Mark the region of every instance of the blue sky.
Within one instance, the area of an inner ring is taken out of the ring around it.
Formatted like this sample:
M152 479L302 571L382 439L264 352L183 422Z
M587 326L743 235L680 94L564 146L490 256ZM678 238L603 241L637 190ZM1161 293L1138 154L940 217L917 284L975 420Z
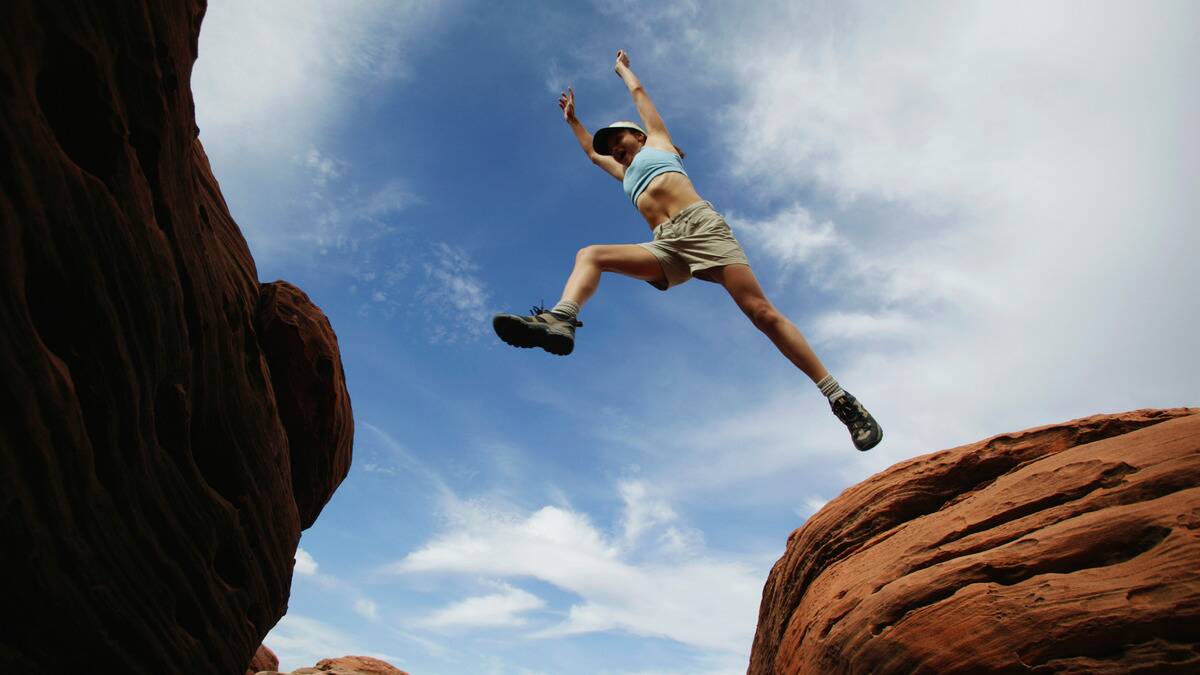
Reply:
M1200 360L1195 355L1200 153L1194 3L908 4L765 2L743 6L695 1L536 3L350 1L341 3L213 0L205 20L193 82L201 138L264 281L285 278L310 293L337 331L357 425L352 472L301 543L288 614L266 639L288 670L347 653L378 655L413 673L744 673L763 583L792 529L845 488L904 458L1027 427L1102 412L1199 404ZM565 358L505 346L491 333L490 315L557 301L577 249L588 244L644 242L650 232L613 180L588 163L561 117L556 96L569 83L588 129L637 115L611 65L623 47L670 128L698 190L729 219L769 297L803 330L833 374L871 409L886 431L882 446L860 455L815 389L740 313L720 287L695 280L663 294L641 282L608 275L582 313L575 354Z

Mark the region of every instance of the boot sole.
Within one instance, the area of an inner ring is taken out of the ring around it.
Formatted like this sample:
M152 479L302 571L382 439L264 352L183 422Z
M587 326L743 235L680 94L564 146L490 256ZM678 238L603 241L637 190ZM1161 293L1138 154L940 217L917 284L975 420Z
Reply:
M562 356L570 354L573 350L573 340L565 336L559 335L530 325L519 317L499 314L493 318L493 326L496 333L505 343L518 348L528 348L539 347L552 354Z

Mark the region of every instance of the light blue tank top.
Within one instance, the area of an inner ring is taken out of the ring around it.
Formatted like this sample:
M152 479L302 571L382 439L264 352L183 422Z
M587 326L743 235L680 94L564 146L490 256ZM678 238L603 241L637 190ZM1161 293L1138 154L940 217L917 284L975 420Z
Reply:
M687 175L679 155L650 147L644 146L637 154L625 172L623 183L624 190L636 207L637 201L653 178L663 173L676 172Z

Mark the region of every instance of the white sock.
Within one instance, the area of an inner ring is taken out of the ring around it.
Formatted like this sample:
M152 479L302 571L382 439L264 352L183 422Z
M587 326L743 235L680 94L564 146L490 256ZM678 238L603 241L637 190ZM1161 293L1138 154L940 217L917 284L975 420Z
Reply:
M549 311L563 319L577 319L580 308L576 303L564 300L560 300L558 304Z
M836 380L832 375L828 375L816 384L823 395L825 395L831 402L836 400L845 394L845 393Z

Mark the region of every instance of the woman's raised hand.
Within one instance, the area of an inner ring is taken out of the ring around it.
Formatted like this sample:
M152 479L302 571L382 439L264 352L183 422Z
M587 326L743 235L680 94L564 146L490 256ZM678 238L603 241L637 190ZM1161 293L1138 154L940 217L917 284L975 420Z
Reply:
M627 53L623 50L618 50L616 62L614 68L615 72L619 75L622 66L626 68L630 68L630 62Z
M573 89L569 87L567 92L563 92L560 96L559 103L561 109L563 110L564 120L569 122L575 119L575 109Z

